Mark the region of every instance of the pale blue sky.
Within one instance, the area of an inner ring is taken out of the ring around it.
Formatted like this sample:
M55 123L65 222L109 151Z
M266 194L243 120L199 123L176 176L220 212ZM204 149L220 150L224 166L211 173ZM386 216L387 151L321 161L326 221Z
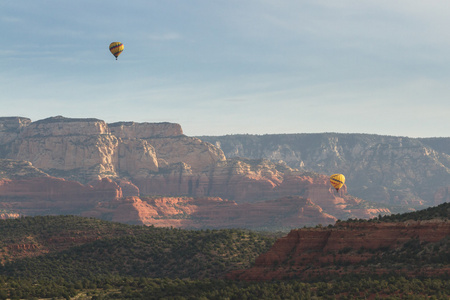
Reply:
M57 115L80 118L98 118L106 121L173 122L181 124L186 136L203 135L336 132L368 133L415 137L450 136L450 1L388 0L291 1L277 0L129 0L125 1L81 0L0 0L0 116L21 116L30 118L34 121ZM125 49L117 62L109 52L108 45L114 41L124 42Z

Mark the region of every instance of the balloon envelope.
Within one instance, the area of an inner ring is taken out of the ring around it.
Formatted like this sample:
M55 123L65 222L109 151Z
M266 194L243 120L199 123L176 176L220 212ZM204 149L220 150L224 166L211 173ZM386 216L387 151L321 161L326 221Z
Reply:
M116 61L118 57L121 54L124 49L124 45L122 43L118 42L113 42L109 45L109 49L112 54L116 57Z
M334 174L330 176L330 182L332 185L337 191L344 185L345 181L345 176L342 174Z

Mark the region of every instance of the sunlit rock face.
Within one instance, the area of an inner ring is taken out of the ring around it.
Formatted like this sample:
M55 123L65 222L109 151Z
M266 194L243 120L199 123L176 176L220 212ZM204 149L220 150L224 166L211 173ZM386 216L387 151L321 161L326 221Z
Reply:
M183 135L183 131L180 125L175 123L170 123L166 122L160 123L147 123L125 122L117 122L108 124L112 134L119 138L128 139L143 139L163 137L174 137Z
M17 139L10 144L9 153L7 157L12 159L29 161L36 167L54 175L62 175L66 171L68 179L73 177L82 181L87 181L97 178L109 176L115 173L118 158L115 150L119 144L118 139L110 134L109 130L105 122L97 119L69 119L61 117L55 117L31 123L22 129Z
M27 126L32 122L29 118L17 117L0 117L0 145L6 144L18 138L19 132L20 134L21 129Z
M0 118L0 178L14 180L38 177L50 177L64 179L60 184L69 194L73 181L86 187L106 179L117 190L95 207L97 214L106 217L121 212L134 218L123 216L118 219L141 224L161 224L165 222L171 226L187 226L188 222L176 219L169 215L156 220L149 217L156 204L149 204L145 197L208 199L220 198L225 206L230 205L229 213L235 209L233 205L265 203L262 207L270 207L270 201L300 197L311 202L314 207L320 208L327 217L317 215L315 223L330 223L335 219L358 218L367 218L391 213L384 205L370 205L365 202L366 196L376 201L388 204L403 204L407 206L435 205L448 200L448 172L450 150L446 152L446 143L439 140L424 140L367 135L316 134L312 135L230 136L231 141L204 139L185 136L180 125L172 123L149 123L121 122L109 124L99 119L75 119L58 116L34 122L27 118L17 117ZM347 184L337 193L329 184L328 174L337 171L346 174ZM119 210L112 210L109 214L98 212L108 206L108 202L122 203ZM309 217L301 213L302 222L289 224L304 224ZM94 213L93 207L86 207L82 213ZM36 187L36 198L41 199L42 192ZM222 219L233 224L231 217ZM34 194L30 192L25 196L31 199ZM96 202L90 195L86 201ZM236 157L232 156L248 156L252 158ZM360 198L351 196L359 193ZM202 225L191 223L193 227ZM306 169L320 171L315 173Z
M191 169L196 172L202 170L206 167L218 161L225 160L225 156L221 150L208 143L204 142L199 139L185 136L180 125L172 123L146 123L124 122L108 124L113 135L123 140L139 140L144 141L153 147L157 160L163 164L163 166L180 163L184 163L190 166Z
M124 122L108 125L104 121L96 119L74 119L58 116L34 122L24 118L6 118L0 119L0 141L2 145L0 154L5 158L29 161L36 167L45 171L52 175L80 181L85 183L91 180L105 177L116 178L124 177L134 178L145 177L150 173L159 172L159 162L166 166L174 163L185 162L194 170L200 170L217 161L225 159L223 152L210 144L203 142L198 139L184 136L180 125L169 123L144 123Z

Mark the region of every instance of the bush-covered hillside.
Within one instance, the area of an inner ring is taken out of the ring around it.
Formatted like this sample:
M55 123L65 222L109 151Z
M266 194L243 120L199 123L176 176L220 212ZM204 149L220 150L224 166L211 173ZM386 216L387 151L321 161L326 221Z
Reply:
M0 220L0 229L3 234L0 238L0 248L7 263L0 267L0 274L12 276L48 278L52 279L62 277L69 279L79 279L91 275L121 275L180 278L218 278L232 269L246 268L260 254L268 250L275 241L275 237L242 230L220 230L192 231L169 228L134 226L72 216L47 216L45 217L29 217L13 220Z
M385 215L377 219L383 222L403 222L409 220L420 220L443 219L450 219L450 203L444 203L437 206L413 212L407 213L399 214Z
M343 276L324 274L309 282L294 280L270 282L249 282L224 280L224 275L233 270L249 268L260 254L267 252L276 239L277 234L271 235L236 229L191 231L171 228L160 228L129 225L73 216L47 216L43 217L28 217L10 220L0 220L0 256L2 260L0 267L0 299L36 299L41 298L70 299L74 297L80 299L313 299L379 299L383 298L400 299L448 299L450 295L450 279L447 274L438 274L433 277L421 276L413 278L406 274L393 273L380 276L373 272L369 275L353 274ZM400 249L394 250L386 249L385 254L375 256L368 264L400 269L409 262L420 260L421 265L448 264L448 240L438 243L421 243L413 240ZM448 218L449 204L444 204L422 211L389 217L381 217L379 221L397 221L412 219Z

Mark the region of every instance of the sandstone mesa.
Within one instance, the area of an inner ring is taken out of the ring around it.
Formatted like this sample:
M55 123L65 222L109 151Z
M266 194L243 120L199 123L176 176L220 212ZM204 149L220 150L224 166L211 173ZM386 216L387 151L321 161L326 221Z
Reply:
M337 194L329 185L327 176L298 170L290 167L286 163L262 159L227 158L221 148L197 138L185 136L179 124L120 122L109 124L99 119L72 119L59 116L33 122L27 118L16 117L0 118L0 212L3 217L25 215L72 213L134 224L191 228L243 227L248 228L283 228L308 226L319 223L332 225L337 219L354 218L367 218L389 213L389 209L382 206L368 207L364 201L348 194L346 186ZM434 201L441 203L449 200L449 187L443 186L434 195ZM284 217L269 224L265 220L275 220L279 215ZM286 211L294 212L290 216L284 215ZM320 157L327 158L325 151Z

